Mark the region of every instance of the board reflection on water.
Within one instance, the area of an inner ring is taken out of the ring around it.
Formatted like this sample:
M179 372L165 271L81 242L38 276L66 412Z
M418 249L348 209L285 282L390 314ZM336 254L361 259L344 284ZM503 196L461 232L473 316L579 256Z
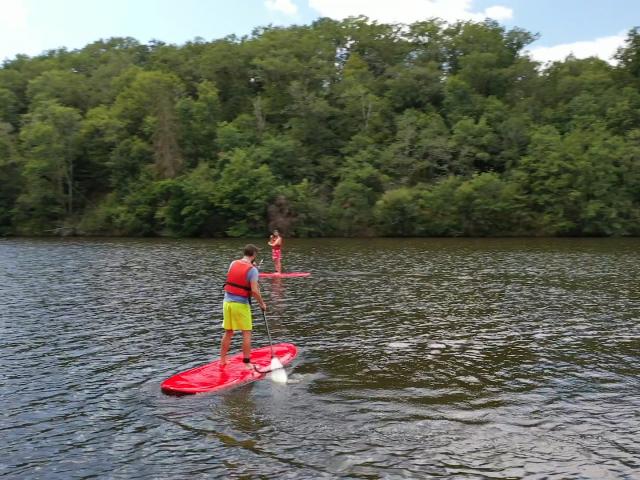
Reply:
M8 239L0 240L0 348L3 451L0 474L14 478L179 478L183 477L310 478L633 478L639 466L638 428L640 357L640 239L446 239L288 240L282 261L285 271L311 271L309 278L273 278L260 281L269 308L267 317L274 342L292 342L301 350L284 385L264 380L220 394L172 397L161 394L159 384L168 376L217 358L221 333L222 284L228 263L242 252L243 240ZM269 345L261 314L254 315L254 346ZM240 338L235 336L232 351L240 350Z

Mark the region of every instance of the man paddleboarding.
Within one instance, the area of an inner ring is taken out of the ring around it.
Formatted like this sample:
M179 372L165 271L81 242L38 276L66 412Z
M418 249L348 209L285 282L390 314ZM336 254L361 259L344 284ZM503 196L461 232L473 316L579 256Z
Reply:
M243 258L234 261L230 264L224 286L225 293L223 303L223 327L225 331L221 342L220 359L220 365L224 366L227 362L227 357L234 331L242 331L243 338L242 343L243 361L248 368L252 368L250 357L251 349L252 317L250 300L253 296L258 302L261 309L266 312L267 307L261 295L258 283L259 274L258 269L253 265L259 249L254 244L249 244L244 247Z

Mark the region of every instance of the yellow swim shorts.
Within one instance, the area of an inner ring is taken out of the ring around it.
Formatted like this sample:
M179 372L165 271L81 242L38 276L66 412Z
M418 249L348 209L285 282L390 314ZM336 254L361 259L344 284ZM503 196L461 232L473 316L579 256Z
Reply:
M223 304L223 323L222 325L225 330L252 330L252 317L250 305L243 303L225 301Z

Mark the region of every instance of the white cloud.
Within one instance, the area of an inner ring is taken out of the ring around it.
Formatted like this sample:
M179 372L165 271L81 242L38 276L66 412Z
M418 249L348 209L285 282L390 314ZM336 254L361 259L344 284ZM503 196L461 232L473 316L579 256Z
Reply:
M401 0L385 1L363 0L309 0L309 6L324 16L336 19L341 19L351 16L364 15L375 21L394 23L411 23L435 17L448 21L466 20L481 21L488 17L498 20L510 19L513 15L513 11L507 7L496 5L479 12L472 11L472 0Z
M5 60L14 58L17 52L31 55L35 55L44 49L38 48L40 37L40 32L35 32L31 31L29 23L29 11L24 0L0 0L0 64Z
M0 27L15 31L18 31L26 29L28 12L24 2L19 0L0 0Z
M564 60L568 55L572 55L580 59L594 56L606 61L613 63L612 58L618 48L624 45L626 38L626 33L621 33L616 35L598 38L590 41L582 41L565 44L561 44L549 47L534 47L529 50L530 56L535 60L543 63Z
M513 16L513 10L509 8L502 6L493 6L486 9L483 15L486 17L491 18L495 20L510 20Z
M266 0L265 3L268 9L283 13L287 15L294 15L298 12L297 7L291 0Z

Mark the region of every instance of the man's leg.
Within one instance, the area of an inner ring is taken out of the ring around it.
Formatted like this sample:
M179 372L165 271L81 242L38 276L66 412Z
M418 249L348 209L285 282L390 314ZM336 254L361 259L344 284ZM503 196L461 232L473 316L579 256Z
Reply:
M243 333L243 340L242 344L243 358L250 358L251 346L251 330L245 330L241 333Z
M233 334L233 330L225 330L221 343L220 358L220 364L225 365L227 361L226 356L229 350Z

